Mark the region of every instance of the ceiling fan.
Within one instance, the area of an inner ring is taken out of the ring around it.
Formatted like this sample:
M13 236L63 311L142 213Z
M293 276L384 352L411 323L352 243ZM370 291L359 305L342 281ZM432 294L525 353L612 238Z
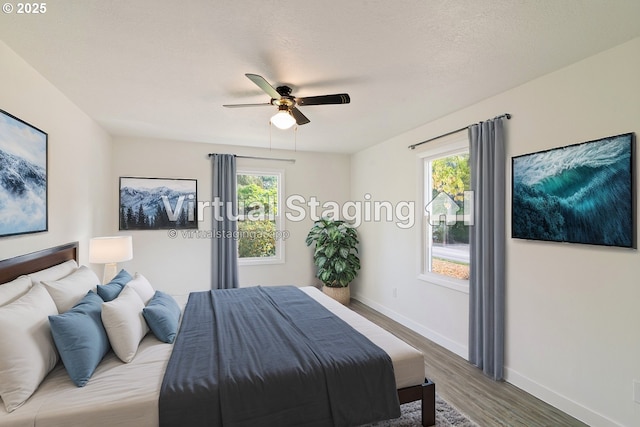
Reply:
M271 123L281 129L288 129L295 123L302 125L309 123L310 121L296 106L326 105L327 104L346 104L350 103L350 99L349 95L345 93L339 94L314 96L297 98L291 95L292 89L288 86L279 86L275 88L265 80L262 76L255 74L245 74L247 77L272 98L269 103L246 104L231 104L223 105L223 107L234 108L273 105L278 107L278 111L271 119Z

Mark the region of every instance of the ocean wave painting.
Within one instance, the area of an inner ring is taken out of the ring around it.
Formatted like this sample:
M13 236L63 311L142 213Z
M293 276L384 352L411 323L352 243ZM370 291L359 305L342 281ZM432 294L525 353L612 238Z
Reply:
M634 135L630 133L512 158L512 237L516 238L635 248L634 177Z
M47 231L48 226L47 207L47 134L0 109L0 237L14 235Z

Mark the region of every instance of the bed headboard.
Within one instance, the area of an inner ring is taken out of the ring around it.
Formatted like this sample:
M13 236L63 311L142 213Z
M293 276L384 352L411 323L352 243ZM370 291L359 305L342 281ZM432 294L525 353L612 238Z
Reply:
M0 261L0 284L8 282L22 275L41 270L61 263L65 261L73 259L78 261L78 241L66 244L15 257Z

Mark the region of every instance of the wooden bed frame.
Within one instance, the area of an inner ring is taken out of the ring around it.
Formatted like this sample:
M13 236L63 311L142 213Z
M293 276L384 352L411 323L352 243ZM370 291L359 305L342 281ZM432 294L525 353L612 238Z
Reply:
M50 267L72 259L78 261L78 242L70 243L46 249L0 261L0 284L8 282L13 280L20 276ZM435 425L435 384L431 381L425 378L425 382L421 385L404 388L398 390L398 396L401 404L420 400L422 411L422 425L425 427Z
M435 383L428 379L425 379L425 382L421 385L404 388L398 390L398 395L400 404L421 400L421 410L422 426L426 427L436 425L435 390Z
M24 275L50 267L72 259L78 261L78 241L50 248L0 261L0 284L11 281L22 275Z

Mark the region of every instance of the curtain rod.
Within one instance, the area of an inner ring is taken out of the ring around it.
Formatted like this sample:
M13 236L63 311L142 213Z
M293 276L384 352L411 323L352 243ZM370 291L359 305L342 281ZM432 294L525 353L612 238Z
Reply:
M463 127L446 133L412 145L410 145L407 147L412 150L421 145L441 138L460 132L468 129L468 128L473 125L470 125ZM495 117L494 119L503 118L509 119L511 118L511 114L510 113L506 113Z
M278 161L295 163L296 161L295 159L275 158L262 157L254 156L246 156L233 154L234 157L239 158L252 159L265 160ZM209 153L208 156L209 157L213 156L220 153Z

